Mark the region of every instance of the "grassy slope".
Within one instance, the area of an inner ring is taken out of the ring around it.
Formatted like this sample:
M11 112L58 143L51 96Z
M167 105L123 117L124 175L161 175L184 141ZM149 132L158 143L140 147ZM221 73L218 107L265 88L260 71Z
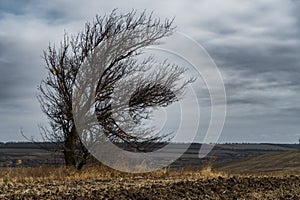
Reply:
M213 168L218 171L237 174L258 173L262 173L260 174L267 173L285 173L300 174L300 151L287 151L289 152L274 153L270 153L250 158L231 162L223 163L216 164Z

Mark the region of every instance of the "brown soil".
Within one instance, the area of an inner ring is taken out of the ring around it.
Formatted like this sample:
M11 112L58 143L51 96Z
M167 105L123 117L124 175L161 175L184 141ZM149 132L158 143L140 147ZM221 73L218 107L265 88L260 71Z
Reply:
M0 183L0 199L248 199L300 199L300 176L278 177L239 177L235 176L223 178L221 177L216 178L190 179L146 179L141 177L120 179L112 179L69 181L36 182L16 183Z

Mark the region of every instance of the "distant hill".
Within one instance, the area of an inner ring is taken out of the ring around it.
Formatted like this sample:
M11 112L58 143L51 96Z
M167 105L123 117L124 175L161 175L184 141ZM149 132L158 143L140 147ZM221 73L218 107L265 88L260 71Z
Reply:
M185 148L189 147L182 156L172 163L170 167L173 168L202 168L212 163L218 164L218 167L223 167L230 166L226 170L231 168L233 163L234 165L237 160L237 166L240 166L240 161L245 162L250 158L262 155L268 155L271 153L280 153L294 151L300 151L300 144L270 144L266 143L260 144L239 144L237 143L217 144L213 146L213 150L205 157L200 159L198 153L203 144L195 143L190 144L176 143L170 143L168 152L161 154L156 158L167 161L173 160L173 154L183 152ZM37 143L23 142L15 143L12 142L8 143L0 143L0 167L9 167L20 166L30 167L44 165L54 165L59 166L64 164L64 158L62 152L58 149L56 144L52 143ZM151 149L158 149L164 146L164 143L156 143L149 147ZM274 160L270 159L270 163L274 163L275 157ZM265 167L261 167L264 171ZM248 161L253 163L255 161Z
M245 159L237 160L229 162L215 164L213 167L215 170L230 173L237 174L268 173L278 172L287 173L294 173L292 174L299 173L300 175L300 151L289 151L285 152L269 153Z

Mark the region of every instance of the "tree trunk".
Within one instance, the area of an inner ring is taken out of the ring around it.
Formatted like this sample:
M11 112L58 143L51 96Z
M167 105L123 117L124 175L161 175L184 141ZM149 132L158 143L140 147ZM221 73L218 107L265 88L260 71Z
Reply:
M78 136L77 131L75 125L73 125L70 133L66 138L64 150L64 153L65 163L67 167L72 166L72 167L76 167L75 151L76 147L76 141Z

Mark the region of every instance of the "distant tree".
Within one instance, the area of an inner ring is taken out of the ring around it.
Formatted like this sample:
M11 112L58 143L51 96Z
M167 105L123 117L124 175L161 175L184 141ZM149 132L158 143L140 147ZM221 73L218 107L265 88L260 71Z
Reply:
M149 132L140 136L135 136L123 131L113 119L111 111L110 101L114 87L117 81L123 78L138 72L142 69L149 70L145 66L154 61L151 57L142 62L143 66L138 66L137 61L137 56L141 55L145 47L153 44L161 38L171 35L174 30L172 25L173 21L167 19L163 22L158 19L153 18L151 13L148 17L144 12L138 15L135 10L126 14L118 14L115 9L111 14L103 17L97 15L93 23L86 23L83 31L76 35L71 37L66 34L59 47L49 45L48 49L44 51L44 58L48 75L41 83L38 88L40 93L38 97L42 110L48 117L51 130L41 126L41 134L45 140L55 142L63 151L66 165L75 167L79 169L85 165L90 156L79 136L78 132L75 125L72 104L72 94L75 81L80 68L85 61L87 57L94 53L96 48L108 48L104 43L109 44L111 48L116 50L110 52L109 58L109 63L103 67L104 74L99 78L97 89L95 95L95 110L100 125L102 126L105 133L111 140L131 144L136 142L143 143L161 141L167 137L167 135L154 135ZM147 117L147 115L138 114L153 106L166 106L178 100L178 98L183 92L187 84L193 81L191 78L178 84L178 82L185 71L185 68L172 65L167 62L162 62L160 66L159 70L148 76L138 76L134 83L138 85L137 89L130 99L130 108L134 119L138 122Z

